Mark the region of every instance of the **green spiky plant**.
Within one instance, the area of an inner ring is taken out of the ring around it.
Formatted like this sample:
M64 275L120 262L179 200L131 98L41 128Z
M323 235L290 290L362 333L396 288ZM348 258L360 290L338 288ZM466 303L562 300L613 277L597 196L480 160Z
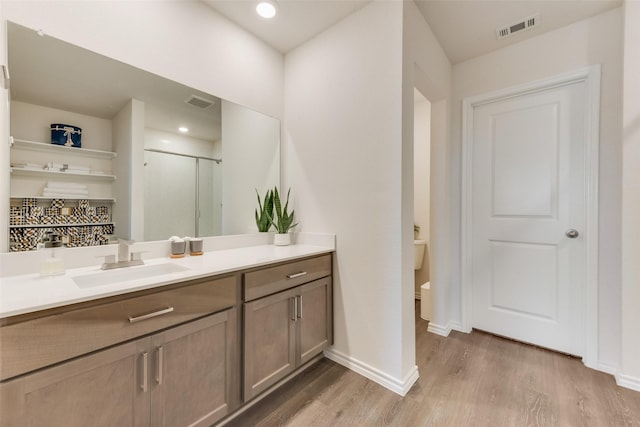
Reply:
M281 203L281 202L277 186L273 189L273 199L275 214L275 218L270 214L270 219L271 223L279 234L285 234L289 232L289 230L299 224L294 222L294 211L293 209L289 215L288 210L289 198L291 189L288 190L286 201L283 209Z
M272 223L273 212L274 204L274 195L273 190L267 190L267 191L264 197L264 206L261 202L261 198L256 188L256 193L258 200L259 205L259 209L255 209L255 218L257 227L259 232L268 232L271 227Z

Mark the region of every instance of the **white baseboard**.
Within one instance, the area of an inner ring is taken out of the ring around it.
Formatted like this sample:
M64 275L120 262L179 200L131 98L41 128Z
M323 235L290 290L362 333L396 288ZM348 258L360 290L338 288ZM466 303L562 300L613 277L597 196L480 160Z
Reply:
M470 333L471 331L471 329L467 330L464 330L461 323L457 321L450 321L449 324L450 329L453 330L465 333Z
M438 325L436 324L432 321L430 321L428 327L427 331L441 336L447 337L451 331L450 323L445 326Z
M399 380L375 368L334 349L329 349L324 352L325 357L369 379L394 392L402 396L405 396L419 377L418 369L415 365L403 380Z
M624 374L616 373L615 376L616 382L619 386L634 390L636 391L640 391L640 378L630 376Z
M618 367L612 364L605 362L598 361L597 366L594 368L599 371L607 373L615 376L618 369Z

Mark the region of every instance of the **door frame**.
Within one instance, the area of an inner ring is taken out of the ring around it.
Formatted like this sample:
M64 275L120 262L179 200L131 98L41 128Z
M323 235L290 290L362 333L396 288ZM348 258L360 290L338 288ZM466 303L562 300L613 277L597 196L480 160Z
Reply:
M472 204L473 188L472 175L473 133L474 108L481 105L580 82L585 83L586 108L587 114L585 126L586 143L584 160L586 209L586 228L584 233L585 255L585 281L581 294L581 320L583 339L583 362L586 366L597 369L598 363L598 205L600 86L601 66L597 64L571 72L463 99L462 112L462 127L461 236L461 325L463 331L470 332L472 328L471 321L472 299L472 278L471 271L473 231L472 222Z

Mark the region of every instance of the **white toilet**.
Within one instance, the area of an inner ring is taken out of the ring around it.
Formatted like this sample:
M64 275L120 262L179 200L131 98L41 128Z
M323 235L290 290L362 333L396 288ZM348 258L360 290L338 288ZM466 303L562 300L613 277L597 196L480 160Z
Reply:
M431 320L432 314L432 306L430 286L430 282L427 282L421 285L420 293L421 301L420 305L421 317L426 320ZM426 240L414 240L414 269L419 270L423 267L424 257L426 246Z
M422 319L427 320L432 320L432 303L430 287L430 282L425 282L421 287L420 313Z
M423 265L424 256L426 245L426 240L414 240L414 270L420 270Z

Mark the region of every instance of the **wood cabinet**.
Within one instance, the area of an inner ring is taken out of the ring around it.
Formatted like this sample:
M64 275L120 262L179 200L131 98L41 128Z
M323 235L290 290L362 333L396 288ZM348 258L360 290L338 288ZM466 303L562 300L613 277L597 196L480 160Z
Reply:
M243 394L245 403L255 397L318 355L332 343L332 283L330 275L301 285L300 278L310 275L307 267L316 267L330 263L330 255L307 260L307 262L286 264L275 268L281 270L284 277L289 277L293 286L289 286L278 277L273 277L273 270L248 273L245 277L245 301L248 295L261 295L256 286L251 285L252 292L247 292L247 276L251 274L251 283L260 283L264 289L281 291L244 303L244 381ZM254 276L263 273L272 281L261 281ZM331 267L321 269L330 273ZM273 286L275 281L280 282L280 286Z
M40 426L45 425L88 426L208 426L229 413L238 405L234 383L238 383L236 364L236 308L228 310L143 338L104 350L0 384L0 425Z
M161 427L210 426L231 414L258 394L273 390L275 384L300 371L302 366L315 359L332 343L332 302L331 253L220 276L202 278L166 286L12 317L0 320L0 426L146 426Z
M199 279L178 285L139 293L114 297L78 307L33 318L10 320L0 327L0 379L4 380L105 348L112 345L151 334L157 331L208 315L235 306L239 303L238 280L235 275L216 279ZM143 321L135 321L139 316L160 313Z
M162 332L151 337L153 353L153 365L150 369L151 409L151 426L156 427L191 426L209 426L235 409L239 404L239 377L237 345L236 308Z
M137 340L75 360L6 382L0 384L0 426L105 426L110 425L133 426L149 426L149 411L150 395L140 389L142 354L145 350L145 340Z

